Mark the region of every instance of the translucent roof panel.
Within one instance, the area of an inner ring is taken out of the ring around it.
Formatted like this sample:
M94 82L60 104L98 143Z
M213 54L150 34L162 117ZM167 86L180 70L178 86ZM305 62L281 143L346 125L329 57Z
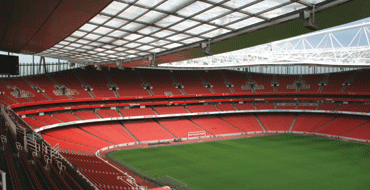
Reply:
M194 47L194 44L202 42L208 42L213 40L231 38L233 32L239 32L244 30L261 24L265 27L282 22L278 20L292 14L297 14L303 10L312 9L312 5L322 6L334 1L330 0L204 0L200 1L192 0L112 0L112 2L99 13L66 38L59 43L39 54L46 57L59 58L63 57L64 60L87 63L82 60L86 58L90 64L92 60L104 64L109 64L111 60L120 59L124 62L127 59L146 59L142 56L153 55L160 56L165 55L169 52L174 52Z

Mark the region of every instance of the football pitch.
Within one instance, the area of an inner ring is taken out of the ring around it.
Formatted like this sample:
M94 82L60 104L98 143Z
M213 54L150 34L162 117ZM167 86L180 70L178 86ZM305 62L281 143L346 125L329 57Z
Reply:
M156 179L166 176L176 179L197 190L213 190L218 189L222 190L237 189L370 189L370 146L362 144L315 137L287 134L279 135L265 136L249 138L178 145L116 151L108 154L109 158L116 157L112 160L121 160L125 163Z

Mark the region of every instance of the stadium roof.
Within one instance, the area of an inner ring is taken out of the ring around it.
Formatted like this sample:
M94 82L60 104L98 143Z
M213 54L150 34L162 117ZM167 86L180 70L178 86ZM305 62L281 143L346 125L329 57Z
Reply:
M159 64L190 59L204 56L203 51L200 47L202 42L204 46L212 45L213 53L220 53L261 44L267 42L286 38L309 32L310 30L304 28L300 15L305 9L311 13L315 12L321 28L325 28L370 16L366 8L370 3L358 0L213 0L202 0L198 1L192 0L131 0L97 1L89 1L83 0L79 3L88 7L98 7L89 9L89 12L81 16L81 12L87 12L83 6L80 10L67 5L70 0L63 0L50 7L55 6L54 10L67 11L70 24L66 22L66 18L61 13L49 14L64 20L58 28L63 28L62 34L57 37L66 36L60 40L53 39L54 44L47 43L40 47L33 49L29 42L24 47L31 46L25 49L19 48L19 52L34 52L41 56L56 58L70 61L75 63L114 66L122 64L126 66L146 66L150 64L150 60L155 59ZM345 9L351 17L345 18L340 12ZM69 35L65 29L70 26L75 30L69 30ZM48 36L44 32L44 41L48 40ZM45 25L52 21L46 18ZM43 37L38 32L33 35ZM34 44L40 43L40 41L35 40ZM254 35L245 35L252 32ZM102 10L94 14L98 9ZM40 30L46 28L41 26ZM342 17L342 19L332 19Z

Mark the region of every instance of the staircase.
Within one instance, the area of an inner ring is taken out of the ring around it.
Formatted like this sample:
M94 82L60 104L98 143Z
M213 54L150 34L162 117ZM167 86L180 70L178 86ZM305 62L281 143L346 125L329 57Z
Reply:
M47 99L52 101L52 99L43 92L41 91L38 93L40 93L47 98ZM31 87L34 86L31 82L26 79L27 78L22 77L23 81L24 80L29 84L30 84Z
M220 71L221 75L223 78L227 87L229 88L231 92L235 94L235 92L233 88L233 86L227 79L225 75L222 71Z
M58 81L55 81L49 73L45 75L55 84L59 87L61 86L56 82ZM74 99L71 95L67 95L70 99Z
M85 83L84 82L82 79L75 70L72 70L72 71L76 76L78 79L82 84L82 86L88 87L87 86L89 86ZM87 90L92 97L95 98L96 98L96 97L89 88L87 89L89 90Z
M140 141L128 130L127 129L122 122L123 121L118 121L119 124L125 129L128 134L130 134L130 136L134 138L138 143Z
M313 134L314 133L320 129L324 127L333 121L338 118L338 116L336 117L322 126L318 128L310 133L308 134Z
M359 71L354 72L354 74L350 77L351 78L346 81L345 82L343 87L340 91L340 92L344 92L345 88L350 85L353 81L353 79L358 72Z
M298 115L296 115L293 120L291 125L288 131L290 133L294 125Z
M155 96L153 92L151 91L151 87L152 88L150 84L146 83L145 79L144 78L138 70L135 70L135 71L138 75L142 82L142 86L145 87L146 91L147 89L148 91L149 92L151 96Z
M208 88L213 94L216 94L214 90L212 89L212 85L205 80L200 74L199 71L197 71L195 72L198 77L200 78L202 82L204 87Z
M103 72L107 79L109 83L109 85L113 86L114 85L112 81L109 76L107 69L103 69ZM117 88L113 88L112 90L114 93L116 97L120 97L116 89Z
M255 115L256 118L260 125L264 131L264 132L268 132L267 131L260 120L259 119L257 115Z
M165 130L175 138L179 138L177 137L172 133L169 131L163 126L155 119L153 119L155 122Z
M323 81L320 82L320 87L318 91L318 92L322 92L322 90L324 87L328 82L329 74L326 74L323 80Z
M167 71L167 72L172 80L173 80L175 87L179 89L183 95L186 95L185 91L181 88L183 87L176 86L175 84L179 84L176 80L171 73L172 72Z

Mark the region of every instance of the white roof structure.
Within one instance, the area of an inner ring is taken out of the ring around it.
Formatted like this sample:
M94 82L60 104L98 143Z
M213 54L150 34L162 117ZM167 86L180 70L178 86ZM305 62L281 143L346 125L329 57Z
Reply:
M76 31L59 43L36 55L66 60L76 63L85 64L107 64L132 60L137 60L154 55L164 55L176 51L198 47L200 42L215 42L234 37L235 33L242 34L257 29L251 27L266 27L299 17L299 13L305 10L320 10L320 7L333 6L348 0L222 0L203 0L199 1L191 0L115 0L88 22L83 25Z
M366 68L370 68L370 23L364 23L355 25L332 29L312 33L253 47L226 53L183 61L173 63L161 64L159 68L179 68L190 69L188 68L217 69L227 67L242 67L265 66L288 66L297 65L320 66Z

